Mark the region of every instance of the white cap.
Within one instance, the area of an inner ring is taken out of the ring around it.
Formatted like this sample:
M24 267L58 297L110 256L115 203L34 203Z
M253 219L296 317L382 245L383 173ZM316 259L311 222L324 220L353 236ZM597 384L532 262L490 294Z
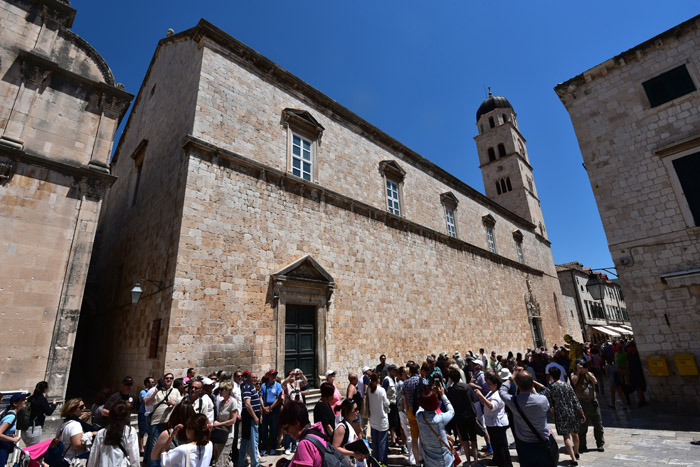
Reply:
M201 381L204 386L213 385L214 383L214 381L207 377L202 378L202 381Z
M326 378L327 377L331 375L334 375L336 372L332 370L327 370L325 374Z
M366 373L366 372L371 370L372 369L368 366L364 366L363 368L362 366L362 372L363 374Z

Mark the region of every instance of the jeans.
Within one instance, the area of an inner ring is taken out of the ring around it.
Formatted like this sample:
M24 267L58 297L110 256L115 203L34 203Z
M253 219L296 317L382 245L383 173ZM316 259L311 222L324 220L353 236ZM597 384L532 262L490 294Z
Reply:
M372 428L371 431L371 447L373 452L373 456L380 462L387 465L388 449L388 437L389 431L379 431Z
M250 455L250 467L259 467L259 461L257 448L258 442L258 425L251 420L250 421L250 438L248 439L242 438L238 462L238 466L245 466L245 462L246 456Z
M278 433L278 421L280 409L279 406L267 414L263 414L262 419L262 423L260 427L261 449L265 451L276 449Z
M490 438L493 451L493 455L492 464L501 467L511 467L513 466L508 448L507 434L508 426L489 426L487 429Z
M516 440L516 448L518 455L518 459L521 467L554 467L547 448L547 443L543 443L539 442L535 443L529 443L518 440Z
M291 437L287 432L284 436L283 440L283 444L285 451L288 450L296 451L297 445L297 441Z
M587 435L589 424L592 424L597 447L599 448L603 447L605 443L604 436L604 431L598 401L591 401L581 400L580 403L586 417L586 421L580 424L579 437L580 449L587 449Z
M150 459L151 453L156 443L158 438L162 432L165 428L165 423L150 425L150 429L148 434L148 438L144 452L144 465L151 467L156 467L160 462L156 463Z
M15 444L8 441L0 441L0 466L4 467L7 462L9 457L13 453Z

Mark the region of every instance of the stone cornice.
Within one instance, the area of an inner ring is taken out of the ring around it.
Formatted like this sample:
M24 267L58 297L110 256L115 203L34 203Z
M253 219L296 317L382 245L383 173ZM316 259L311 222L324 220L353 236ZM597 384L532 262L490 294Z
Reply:
M26 151L5 145L0 142L0 156L4 156L12 160L31 165L44 168L67 175L80 177L90 180L99 181L110 187L116 181L117 177L103 170L87 165L83 165L70 161L52 159L42 155L30 153Z
M77 11L70 6L69 2L58 0L30 0L31 2L40 6L52 15L49 18L68 28L72 26Z
M623 67L629 62L640 59L648 49L657 49L662 46L667 39L675 39L694 29L700 27L700 15L698 15L628 50L623 52L588 70L566 81L556 85L554 89L557 94L561 99L565 96L574 92L578 86L586 84L600 76L604 76L612 69Z
M101 106L107 106L118 115L119 120L123 117L133 97L133 95L117 87L90 79L72 72L61 67L50 59L32 51L28 51L20 50L17 57L25 64L29 64L48 71L80 86L92 90L94 93L102 96Z
M269 183L273 183L285 190L308 198L318 202L324 202L383 223L389 227L406 232L412 233L445 244L454 249L467 252L487 259L498 264L520 270L528 274L543 276L544 272L540 270L494 253L474 245L406 219L353 199L312 182L307 181L282 171L216 146L191 135L183 140L183 146L185 150L193 148L217 157L219 164L248 173ZM222 159L228 162L223 163Z
M231 53L239 63L259 75L263 80L272 82L289 92L308 102L329 117L352 129L362 136L385 148L401 160L412 165L432 177L529 231L534 231L536 226L492 200L384 132L278 65L202 18L195 27L163 39L159 42L158 48L171 42L188 38L198 42L201 48L203 38L207 38Z

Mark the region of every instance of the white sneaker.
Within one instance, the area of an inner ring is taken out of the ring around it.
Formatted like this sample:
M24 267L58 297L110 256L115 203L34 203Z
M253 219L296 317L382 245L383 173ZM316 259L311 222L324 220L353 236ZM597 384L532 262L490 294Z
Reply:
M285 455L289 455L291 454L291 450L290 449L286 449L285 451Z

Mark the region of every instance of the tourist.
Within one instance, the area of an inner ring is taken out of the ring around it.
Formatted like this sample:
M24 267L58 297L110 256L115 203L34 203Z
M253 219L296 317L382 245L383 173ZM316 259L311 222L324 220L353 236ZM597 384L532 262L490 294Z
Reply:
M154 377L149 376L144 379L144 388L140 391L139 396L138 425L138 439L139 451L141 455L147 457L147 453L145 453L144 443L147 439L150 428L150 415L153 409L153 403L147 404L146 399L151 400L150 396L154 394L156 390Z
M362 396L357 388L357 385L359 381L358 374L351 372L348 376L348 385L346 393L346 399L353 400L358 408L357 414L357 418L352 421L353 426L358 433L362 432L361 431L361 423L360 412L362 405Z
M213 445L212 463L216 463L220 455L223 451L230 434L231 434L233 425L238 421L240 410L236 399L232 396L233 384L230 380L225 380L219 383L217 402L216 419L213 424L213 428L210 439Z
M593 377L594 376L598 383L597 390L602 396L604 393L604 369L603 371L604 361L600 355L600 351L597 346L591 346L588 364L588 366Z
M401 431L403 434L403 443L401 446L401 453L408 456L409 465L413 465L416 464L414 455L411 448L412 442L408 417L405 404L404 391L405 382L408 378L408 368L401 366L398 370L399 374L396 381L397 403Z
M246 370L242 373L243 381L241 389L243 404L241 418L241 442L238 463L238 467L245 467L245 463L246 457L250 456L250 467L258 467L259 463L258 450L258 427L260 422L261 412L261 406L258 392L255 387L258 381L257 375Z
M445 394L444 385L438 381L434 386L433 390L428 389L422 392L419 397L419 409L416 414L417 422L419 427L421 442L421 452L425 467L452 467L454 462L454 455L448 444L446 434L446 426L452 419L455 413L451 403ZM440 399L446 410L437 414Z
M139 464L139 451L140 443L137 435L137 431L130 426L130 410L126 402L118 399L109 409L108 423L106 427L98 431L94 439L86 467L130 465L135 466Z
M370 377L372 371L370 367L364 366L361 371L362 371L362 375L358 382L358 390L362 397L364 402L368 387L369 387ZM367 427L369 424L369 418L362 417L361 423L362 437L366 439L367 431ZM360 407L362 411L362 406L360 406Z
M510 372L506 369L502 369L498 376L489 372L485 377L489 390L485 395L478 389L473 390L483 406L485 425L492 443L493 457L490 465L511 467L512 463L508 447L507 435L506 433L509 425L509 421L505 409L505 405L498 391L502 383L501 376L510 377Z
M284 403L286 404L290 401L294 401L306 403L306 399L304 393L308 385L308 381L302 370L297 368L288 372L287 377L283 383L284 395ZM283 442L285 451L285 455L289 455L296 450L297 445L297 441L291 437L288 433L285 432Z
M376 372L380 377L382 380L386 375L386 355L383 354L379 356L380 362L376 367L375 370Z
M92 423L101 427L106 426L107 422L107 418L102 416L102 412L104 408L105 403L113 393L112 388L108 387L102 387L97 393L94 400L90 410Z
M27 400L27 410L29 410L29 420L30 426L21 433L22 440L26 446L30 446L42 441L43 427L45 423L45 417L53 414L57 406L56 399L49 403L45 395L48 391L49 387L47 381L42 381L36 384L33 394Z
M344 448L346 445L353 442L357 439L357 435L353 425L354 420L356 420L359 411L355 402L351 399L345 399L341 404L340 408L341 414L341 422L337 425L332 438L332 443L336 450L345 456L349 464L351 456L355 458L356 463L356 467L366 467L365 456L359 453L355 453Z
M183 379L184 383L186 384L195 377L195 368L188 368L186 372L186 376Z
M328 382L323 382L320 387L320 398L314 407L313 412L315 422L320 423L323 430L326 436L331 436L335 428L336 417L332 407L332 403L334 398L335 389L332 384Z
M628 410L628 407L625 396L623 392L623 378L613 360L607 356L605 370L606 374L609 379L610 395L610 402L609 407L616 409L616 394L619 395L624 410Z
M214 383L208 378L206 377L200 380L196 379L191 379L188 391L188 399L194 408L196 413L200 413L206 416L210 424L213 424L214 420L214 404L209 396L204 393L204 382L211 383L206 385L210 387Z
M70 464L72 460L79 458L84 459L87 455L89 450L88 447L97 431L84 431L88 426L82 419L87 410L86 406L81 399L75 398L65 402L61 409L61 416L65 420L57 432L64 447L65 451L63 455L64 459Z
M200 413L188 419L185 425L177 425L174 429L175 435L184 428L189 442L179 446L174 449L161 454L161 467L207 467L210 465L213 449L212 444L209 439L210 435L210 431L208 418L204 415Z
M587 435L588 425L592 424L594 428L594 436L598 450L603 452L605 443L604 436L604 430L595 390L597 381L595 376L587 369L588 363L582 359L576 360L577 368L575 373L571 375L571 383L582 407L585 418L580 424L579 435L579 452L587 452Z
M383 464L387 464L388 448L389 421L388 416L390 405L385 389L379 385L379 376L376 372L371 374L370 378L368 398L370 414L369 422L371 429L371 444L374 457Z
M635 343L630 343L626 349L627 355L628 353L627 361L629 372L629 380L631 389L637 392L637 401L638 407L643 407L646 403L644 393L646 389L646 383L644 373L643 373L641 361Z
M482 368L482 359L475 359L472 363L474 371L472 380L470 384L473 389L480 389L482 393L488 393L488 386L485 378L485 374ZM485 445L479 457L483 459L492 455L493 453L492 447L489 434L486 431L485 436ZM480 425L485 426L485 419L483 409L481 402L478 401L475 403L476 419L482 424Z
M477 428L475 404L477 401L474 391L471 387L461 380L461 375L458 369L451 369L449 373L450 387L447 389L446 394L454 410L454 426L459 438L462 447L466 456L466 462L469 466L472 458L478 463ZM421 432L423 438L426 434Z
M117 401L121 399L126 402L130 411L136 408L138 398L131 392L134 382L133 378L130 375L123 378L120 391L114 393L106 400L101 414L105 419L109 417L109 408Z
M313 425L310 424L307 408L303 402L291 401L282 408L279 421L280 427L290 434L298 443L297 450L289 463L284 457L277 462L277 467L321 467L324 465L322 448L326 449L328 440L321 422L317 422Z
M0 466L5 466L9 457L13 454L15 446L21 440L20 436L16 436L17 414L21 410L27 405L27 393L19 393L11 396L8 406L0 418Z
M392 444L395 445L397 442L397 436L400 437L400 424L397 405L396 392L396 377L398 373L397 365L390 364L386 366L387 374L382 381L382 387L385 391L390 404L388 418L389 418L390 438Z
M421 383L421 379L419 375L419 365L414 362L408 363L409 378L404 382L403 389L403 402L407 416L411 441L410 447L412 456L415 460L414 464L418 463L420 459L419 444L419 429L415 415L418 409L417 398L416 392Z
M546 397L535 392L534 387L534 377L528 372L517 366L514 375L501 385L499 392L500 397L512 411L515 423L516 441L516 448L520 465L524 467L549 467L555 465L548 452L547 441L550 433L547 423L547 412L549 408L549 403ZM517 396L510 396L509 391L514 381L520 391ZM534 428L535 432L528 427L530 423Z
M559 369L559 375L560 373L559 381L566 382L567 371L564 366L556 362L552 356L548 356L548 363L545 368L545 373L547 376L547 384L551 384L555 380L550 373L550 369L555 367Z
M334 394L331 402L331 406L334 414L339 412L339 406L342 400L342 395L337 386L335 382L336 376L336 372L333 370L329 370L325 372L326 382L330 384L334 387Z
M149 466L154 467L160 467L161 456L164 452L168 451L188 442L186 430L181 430L175 431L175 427L179 425L185 425L188 420L197 414L188 400L181 400L173 409L167 422L163 430L160 434L151 453Z
M543 389L541 394L547 397L553 410L556 429L558 435L563 437L566 450L571 458L571 465L578 465L577 461L579 457L579 439L578 434L580 430L579 420L585 420L585 415L581 405L571 385L560 380L561 371L557 365L549 369L553 382L547 387L542 386Z
M261 443L261 455L275 455L277 446L279 412L281 408L283 400L283 389L280 383L276 381L278 372L271 368L263 377L260 394L261 398L262 414L262 423L260 429Z

